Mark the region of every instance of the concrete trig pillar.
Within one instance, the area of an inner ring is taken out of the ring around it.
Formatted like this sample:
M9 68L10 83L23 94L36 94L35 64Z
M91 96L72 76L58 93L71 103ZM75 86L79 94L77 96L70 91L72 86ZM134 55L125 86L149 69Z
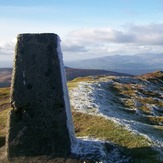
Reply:
M10 114L9 121L9 128L7 138L7 153L9 158L20 156L54 155L67 155L71 153L71 145L74 138L74 133L67 88L64 69L60 47L60 38L55 34L19 34L17 38L17 43L15 53L16 51L13 72L11 90L11 104L13 109Z

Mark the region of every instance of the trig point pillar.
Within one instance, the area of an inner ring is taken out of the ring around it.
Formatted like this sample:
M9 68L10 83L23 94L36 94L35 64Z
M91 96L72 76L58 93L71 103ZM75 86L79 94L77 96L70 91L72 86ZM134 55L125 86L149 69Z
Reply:
M13 72L11 90L11 104L13 109L10 114L8 124L9 126L7 138L7 152L8 158L23 156L55 155L64 156L71 153L71 145L74 134L68 95L61 50L60 49L60 38L55 34L48 34L19 34L17 38L16 50Z

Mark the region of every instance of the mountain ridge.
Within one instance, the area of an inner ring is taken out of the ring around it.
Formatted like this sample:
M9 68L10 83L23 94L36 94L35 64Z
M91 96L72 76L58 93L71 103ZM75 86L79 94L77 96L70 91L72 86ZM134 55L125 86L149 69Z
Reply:
M163 62L163 55L161 54L137 54L133 55L116 55L103 57L90 59L80 61L66 62L65 64L68 66L75 68L81 68L96 69L100 69L117 72L130 74L137 75L143 74L151 72L158 70L163 70L163 66L162 68Z

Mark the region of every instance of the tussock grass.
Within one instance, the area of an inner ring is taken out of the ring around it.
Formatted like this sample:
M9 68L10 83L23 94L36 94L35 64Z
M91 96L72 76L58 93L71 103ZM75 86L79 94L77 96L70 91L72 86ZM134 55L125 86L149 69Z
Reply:
M1 112L0 113L0 136L4 136L6 133L5 129L6 131L6 128L7 116L9 112L10 108L9 108Z
M126 98L128 99L123 100L125 106L129 108L131 110L135 109L135 104L133 100Z
M118 83L120 84L115 84L114 87L117 88L117 89L120 95L121 94L129 96L135 96L135 93L134 84L122 84Z
M9 104L10 103L10 99L8 98L9 99L0 100L0 107L3 105Z
M158 131L163 131L163 126L159 126L157 125L153 127L158 130ZM163 133L163 132L162 132L162 133Z
M9 98L10 90L10 88L1 88L0 91L0 100L7 98Z
M94 81L94 78L90 76L86 77L80 77L76 78L70 82L79 82L90 81Z
M9 103L10 99L9 101L10 88L1 88L0 91L0 147L2 147L5 143L6 128L7 116L10 109L11 108L6 109L4 108L6 110L1 111L1 107L2 109L4 105L10 104Z
M70 82L68 82L67 85L69 89L70 90L71 90L76 87L78 86L78 82L72 81Z
M161 108L163 107L163 103L161 94L156 90L157 91L152 91L145 88L146 87L140 84L132 84L118 83L114 83L110 88L110 90L117 98L118 96L117 101L121 101L120 105L125 109L133 111L136 109L141 111L144 115L153 115L153 107ZM158 124L162 124L161 118L157 119L158 120L154 119L156 120L152 119ZM160 111L156 110L154 111L158 112ZM160 121L161 123L159 123L159 119Z
M163 122L163 116L147 116L148 120L153 124L156 125L160 125L161 124L162 126Z
M142 89L137 90L146 96L149 97L157 98L161 98L161 94L160 94L157 92L149 91Z
M163 102L158 100L159 99L157 99L150 97L143 97L145 98L140 98L139 101L143 104L151 104L156 105L160 107L163 107Z
M145 105L142 106L138 108L138 109L142 111L144 114L150 115L151 113L151 108L149 106Z
M67 84L69 90L71 90L76 87L77 87L79 82L86 82L84 81L88 82L89 80L89 82L97 80L93 77L89 76L87 77L80 77L76 78L71 81L70 80Z
M90 81L88 82L95 81L95 78L90 76L86 77L80 77L76 78L71 81L70 80L67 84L69 90L71 90L76 87L77 87L79 82L86 82Z
M5 146L5 142L6 130L7 116L9 114L10 108L9 108L5 110L0 112L0 146L1 148L4 144Z

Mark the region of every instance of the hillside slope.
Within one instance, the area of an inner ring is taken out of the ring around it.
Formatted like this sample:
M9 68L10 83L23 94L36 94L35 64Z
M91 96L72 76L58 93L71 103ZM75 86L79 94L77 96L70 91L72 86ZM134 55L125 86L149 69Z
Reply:
M128 74L122 73L121 73L110 71L103 70L93 69L82 69L72 68L66 67L66 72L67 80L69 81L74 79L78 77L94 76L104 76L102 75L109 76L133 76Z
M151 72L158 70L163 70L163 66L162 68L163 62L163 55L161 54L151 54L147 53L149 54L144 54L126 55L115 55L97 58L83 60L70 62L67 62L66 65L67 66L75 68L95 69L100 69L105 70L118 72L122 73L126 73L130 74L137 75L143 74Z
M134 77L113 77L85 78L79 78L69 83L69 87L71 88L70 93L71 105L74 111L81 113L87 114L92 116L104 118L104 119L112 122L126 130L123 137L123 132L115 134L114 131L110 132L110 135L115 135L116 138L107 135L107 133L92 133L90 127L84 127L85 135L81 129L80 125L77 132L79 136L84 136L89 135L91 137L100 138L111 141L113 144L117 144L122 147L129 149L136 149L134 150L140 154L135 156L131 154L134 159L139 161L145 157L147 158L143 162L149 162L155 158L154 162L163 162L163 72L158 71L158 72L147 74L142 76ZM142 148L144 147L150 147L156 152L151 160L148 154L148 150L140 157L142 150L137 148ZM127 130L132 134L127 138ZM135 140L135 145L133 142L135 138L129 139L134 136L138 137ZM144 137L144 140L141 138Z
M76 144L73 148L73 153L80 156L79 160L88 160L93 162L97 161L105 163L128 163L130 162L135 163L139 162L148 163L163 163L163 86L163 72L158 71L158 72L147 74L142 76L132 77L103 76L89 77L80 77L68 82L69 92L75 131L77 138ZM0 91L0 154L4 150L3 146L5 142L6 124L7 115L9 110L9 88L1 88ZM53 161L53 159L48 160L48 158L41 158L45 161ZM31 158L33 162L37 162L38 158ZM23 162L28 160L26 158L22 158ZM64 162L62 158L59 162Z
M11 68L0 68L0 88L3 87L9 87L10 85L11 78L12 70Z

